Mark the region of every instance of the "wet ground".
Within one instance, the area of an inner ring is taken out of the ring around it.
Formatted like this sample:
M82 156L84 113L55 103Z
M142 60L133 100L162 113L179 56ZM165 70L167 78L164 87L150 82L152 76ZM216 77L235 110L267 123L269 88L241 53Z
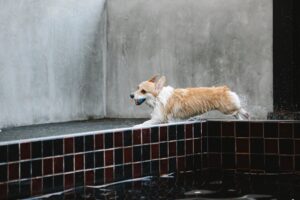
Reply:
M244 200L269 200L282 199L286 200L291 199L300 199L300 175L264 175L230 174L214 174L207 176L200 173L196 173L188 173L176 175L172 175L161 177L147 177L140 180L132 180L106 186L86 187L79 188L59 194L46 197L40 197L37 199L81 199L86 200L101 199L105 200L112 199L129 199L149 199L153 200L162 199L183 199L187 200L206 199L221 199Z
M103 119L97 120L81 121L77 121L61 123L44 124L40 125L25 126L13 128L3 129L0 133L0 142L16 140L23 139L36 138L61 135L77 133L95 131L105 130L110 129L130 127L136 124L142 123L146 119L122 119Z

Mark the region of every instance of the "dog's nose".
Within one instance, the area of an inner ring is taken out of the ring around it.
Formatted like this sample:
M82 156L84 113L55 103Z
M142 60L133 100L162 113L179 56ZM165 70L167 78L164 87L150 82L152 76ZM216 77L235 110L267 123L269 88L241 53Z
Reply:
M130 94L130 98L134 98L134 94Z

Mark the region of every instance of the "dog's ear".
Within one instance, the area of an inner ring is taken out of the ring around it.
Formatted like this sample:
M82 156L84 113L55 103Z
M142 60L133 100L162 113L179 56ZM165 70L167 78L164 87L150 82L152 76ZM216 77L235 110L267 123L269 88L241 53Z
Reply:
M167 77L163 76L156 82L155 86L155 90L158 92L163 88L166 82L166 78Z
M159 77L159 75L158 74L153 76L147 81L155 83L155 81L156 83Z

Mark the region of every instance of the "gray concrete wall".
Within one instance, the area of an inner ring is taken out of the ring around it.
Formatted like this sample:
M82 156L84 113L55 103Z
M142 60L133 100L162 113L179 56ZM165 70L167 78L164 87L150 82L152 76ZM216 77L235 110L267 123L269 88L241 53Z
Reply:
M242 97L242 101L253 117L258 118L265 118L268 111L272 111L272 0L153 0L108 0L108 48L107 95L107 114L111 117L142 117L149 116L149 110L146 106L136 107L128 97L130 91L135 89L137 84L141 81L147 79L150 75L158 73L166 75L169 84L175 87L200 86L210 86L227 84Z
M31 124L66 121L84 119L91 117L103 117L105 113L105 84L104 80L106 51L106 23L105 0L87 0L83 1L73 0L52 0L48 1L40 0L0 0L0 121L0 127L17 126Z

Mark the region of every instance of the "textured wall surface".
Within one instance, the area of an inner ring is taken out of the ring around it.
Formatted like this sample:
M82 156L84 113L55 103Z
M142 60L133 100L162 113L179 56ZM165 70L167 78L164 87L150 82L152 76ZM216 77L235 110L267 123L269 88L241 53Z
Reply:
M157 73L166 75L169 84L176 87L221 85L226 84L240 95L246 107L255 118L265 118L268 111L272 110L273 100L272 91L272 0L170 0L108 0L108 44L107 99L107 115L115 117L135 117L148 116L149 110L146 106L136 107L128 97L130 91L135 89L137 84L151 75Z
M106 47L106 25L105 0L87 0L83 1L71 0L52 0L48 1L40 0L0 0L0 76L0 127L15 126L21 125L84 119L91 117L103 117L105 112L104 93L104 71Z

